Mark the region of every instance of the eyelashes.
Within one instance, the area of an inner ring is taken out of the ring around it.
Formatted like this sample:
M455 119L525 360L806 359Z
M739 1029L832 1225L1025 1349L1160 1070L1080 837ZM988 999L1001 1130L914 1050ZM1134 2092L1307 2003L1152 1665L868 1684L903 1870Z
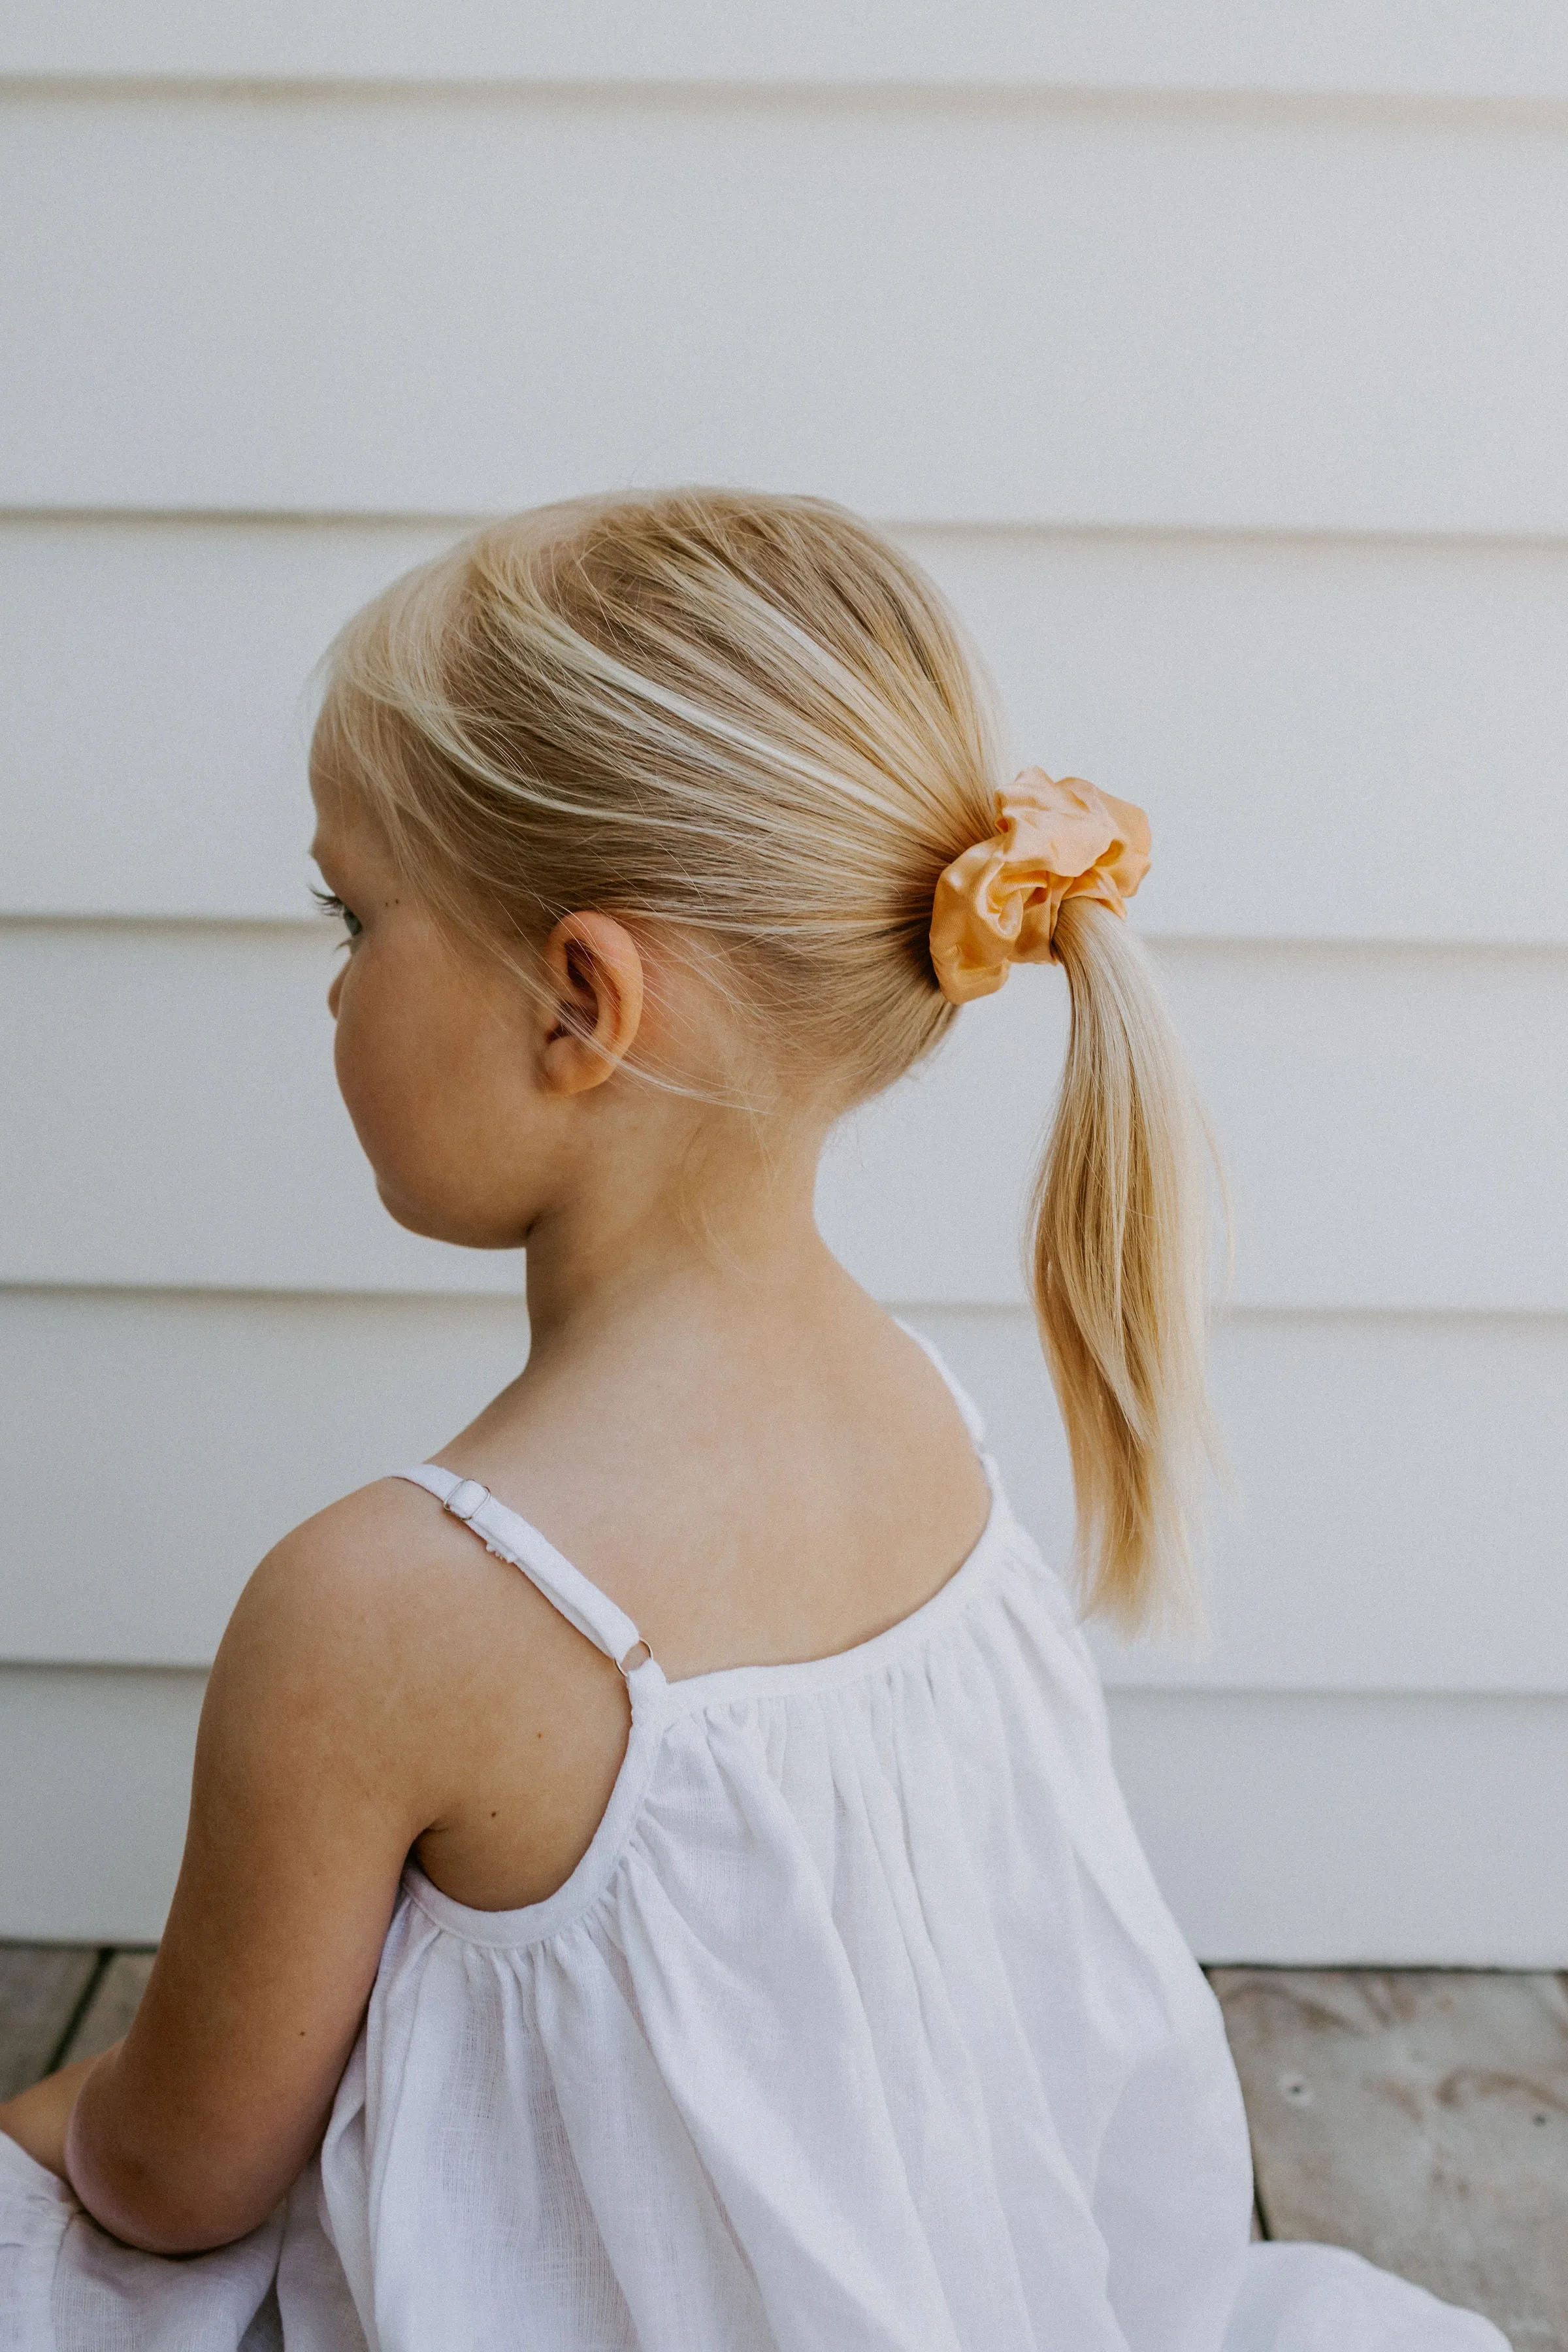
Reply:
M321 912L329 919L342 920L351 940L360 935L363 927L358 917L353 913L336 895L311 887L311 894Z

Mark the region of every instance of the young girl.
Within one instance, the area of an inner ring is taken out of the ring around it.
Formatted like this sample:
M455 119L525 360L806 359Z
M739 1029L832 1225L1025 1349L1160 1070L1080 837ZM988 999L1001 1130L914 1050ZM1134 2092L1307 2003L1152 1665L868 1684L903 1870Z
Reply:
M1017 960L1058 961L1072 995L1073 1042L1032 1219L1036 1303L1073 1452L1086 1601L1136 1618L1182 1569L1184 1497L1201 1436L1201 1129L1123 908L1148 863L1142 815L1079 782L999 776L985 705L952 622L919 571L850 515L808 499L693 491L573 504L503 523L390 589L337 644L312 757L319 863L349 948L331 991L339 1081L388 1211L406 1227L474 1248L526 1247L531 1346L525 1371L432 1461L350 1496L285 1538L252 1578L223 1643L203 1716L185 1861L146 2000L124 2043L0 2108L0 2344L24 2352L288 2347L290 2352L1497 2352L1496 2330L1336 2250L1250 2243L1246 2122L1216 2006L1154 1889L1113 1782L1100 1698L1068 1595L1010 1514L972 1407L827 1254L812 1218L817 1155L835 1119L908 1071Z

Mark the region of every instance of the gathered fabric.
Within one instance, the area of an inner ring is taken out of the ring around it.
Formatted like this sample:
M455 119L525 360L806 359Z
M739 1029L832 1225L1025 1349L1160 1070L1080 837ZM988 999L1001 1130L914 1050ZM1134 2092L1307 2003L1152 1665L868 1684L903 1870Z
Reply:
M1252 2182L1246 2119L1216 2003L1158 1894L1115 1784L1100 1691L1066 1591L1012 1515L988 1456L993 1511L979 1546L934 1599L890 1631L839 1656L667 1683L620 1610L485 1489L426 1465L409 1474L552 1598L626 1671L633 1717L625 1762L589 1852L557 1894L514 1912L472 1911L408 1869L364 2021L318 2157L267 2225L236 2246L175 2263L116 2246L23 2151L0 2139L0 2352L1508 2352L1496 2329L1335 2248L1249 2244Z
M1121 917L1150 867L1151 833L1145 813L1078 778L1054 780L1039 768L1027 768L995 796L996 824L994 834L963 852L944 869L936 886L929 942L932 964L944 996L960 1004L1000 989L1013 962L1051 961L1060 908L1068 898L1089 898Z

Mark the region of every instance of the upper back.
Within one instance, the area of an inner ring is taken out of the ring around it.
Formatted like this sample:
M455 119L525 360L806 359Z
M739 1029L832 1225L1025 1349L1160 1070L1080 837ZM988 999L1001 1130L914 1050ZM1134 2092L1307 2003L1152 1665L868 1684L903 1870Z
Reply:
M944 1584L975 1545L991 1507L987 1482L958 1406L922 1348L866 1302L868 1312L837 1335L763 1328L748 1362L721 1382L698 1352L661 1344L657 1381L638 1372L635 1350L516 1384L436 1460L518 1512L632 1621L671 1683L740 1666L768 1666L843 1654L908 1617ZM620 1674L525 1578L485 1551L466 1528L406 1486L376 1495L401 1538L437 1562L444 1594L457 1579L461 1625L444 1633L440 1668L450 1799L418 1846L423 1867L450 1895L481 1908L505 1908L544 1896L567 1875L592 1840L625 1752L630 1714Z

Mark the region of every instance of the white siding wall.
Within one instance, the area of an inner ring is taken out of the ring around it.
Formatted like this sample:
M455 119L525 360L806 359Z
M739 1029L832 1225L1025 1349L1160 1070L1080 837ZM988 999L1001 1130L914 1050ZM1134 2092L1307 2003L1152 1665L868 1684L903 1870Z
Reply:
M1128 1789L1170 1894L1205 1957L1568 1963L1568 1891L1552 1863L1568 1790L1568 43L1560 9L1288 5L1238 22L1137 5L586 8L15 5L0 33L0 664L7 720L0 894L0 1365L5 1536L0 1570L0 1934L153 1935L175 1862L200 1674L247 1569L277 1532L342 1488L433 1447L526 1349L518 1265L415 1241L382 1217L331 1085L323 931L304 917L303 680L331 629L363 596L479 511L586 487L696 476L826 489L882 518L951 588L999 675L1020 754L1087 773L1152 808L1160 862L1141 901L1222 1134L1239 1206L1237 1276L1215 1356L1237 1489L1217 1517L1207 1643L1102 1652ZM1017 1190L1061 1050L1061 989L1038 972L969 1013L947 1057L847 1134L824 1181L824 1216L852 1265L936 1335L987 1406L1016 1493L1053 1552L1069 1527L1062 1448L1016 1276Z

